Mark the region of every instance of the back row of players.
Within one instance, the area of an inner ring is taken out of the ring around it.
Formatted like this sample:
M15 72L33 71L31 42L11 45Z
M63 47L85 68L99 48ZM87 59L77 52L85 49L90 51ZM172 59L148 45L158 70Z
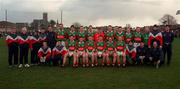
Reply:
M73 57L73 67L78 67L80 64L84 67L101 65L111 66L109 65L116 66L121 66L125 67L127 63L128 64L135 64L137 63L142 64L145 62L150 62L155 64L158 69L160 62L164 63L163 56L162 48L165 45L171 45L173 38L173 33L171 33L168 26L165 27L165 32L163 33L159 31L157 25L153 26L153 30L150 32L148 27L145 28L143 34L140 27L136 28L135 32L131 32L131 28L126 28L125 32L122 27L117 27L113 28L110 24L107 28L107 32L100 28L97 32L94 31L92 26L90 25L87 32L82 25L77 31L73 25L71 26L69 31L64 30L63 24L60 24L57 28L53 29L50 25L48 28L48 31L43 30L42 29L40 33L36 32L30 35L27 32L27 28L22 28L22 32L20 34L16 34L16 29L12 29L11 33L6 37L6 41L8 45L9 53L9 65L12 66L12 58L14 55L14 65L18 65L18 50L20 47L20 61L19 68L23 67L23 62L25 67L29 67L28 60L28 50L31 49L31 64L48 63L53 62L53 65L59 65L59 59L61 66L65 66L67 63L68 57ZM171 56L170 54L168 57L168 65L170 61ZM166 50L169 54L173 53ZM163 38L167 39L169 40L163 40ZM168 36L168 38L164 38Z

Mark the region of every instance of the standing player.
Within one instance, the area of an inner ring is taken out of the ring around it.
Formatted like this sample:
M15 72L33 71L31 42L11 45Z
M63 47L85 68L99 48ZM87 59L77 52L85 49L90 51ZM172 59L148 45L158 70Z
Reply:
M98 28L98 30L95 34L94 36L94 40L97 42L99 40L99 36L100 38L101 36L103 41L105 39L105 35L103 31L104 30L102 26L99 30Z
M105 34L106 38L106 40L108 40L110 36L113 40L114 38L114 33L113 29L111 25L109 25Z
M92 25L90 25L88 30L87 35L88 37L92 37L94 41L94 37L95 33L92 28L93 28Z
M11 32L7 35L6 40L6 42L8 46L8 57L9 67L12 67L13 63L12 62L13 57L14 59L14 65L17 66L18 64L18 46L17 37L16 28L12 28Z
M118 31L117 29L115 36L117 40L120 36L121 37L123 42L125 39L125 31L124 33L122 27L118 27Z
M142 39L144 43L144 46L147 47L148 47L148 43L149 35L149 27L145 27L145 29L143 30L145 30L144 34L142 34L143 39Z
M80 28L77 35L78 39L82 39L84 42L86 39L86 33L83 26L80 26Z
M132 43L133 39L133 33L132 35L131 30L128 26L125 36L126 40L125 39L126 44L129 44L130 40Z
M27 32L27 28L25 26L24 28L23 26L22 31L18 37L18 41L20 49L20 63L19 68L22 68L23 66L23 61L24 59L25 67L30 67L30 65L28 63L28 55L30 40L30 38Z
M31 64L33 65L38 64L39 58L38 60L38 56L37 53L38 55L38 50L39 50L41 46L40 42L39 33L38 32L34 32L32 35L31 37L30 35L30 42L31 56Z
M64 29L62 22L60 25L59 23L59 26L56 30L57 38L56 36L57 40L58 41L59 41L63 44L65 44L66 37L66 33Z
M155 41L156 41L158 45L158 47L162 48L163 44L163 39L162 34L159 30L158 32L158 26L156 25L153 26L153 31L150 32L148 42L148 46L150 49Z
M115 48L116 46L113 60L113 66L115 66L116 62L119 68L120 66L122 61L123 65L124 68L126 65L126 60L125 47L125 42L121 39L123 39L123 37L119 36L116 42L116 44Z
M142 33L139 31L141 31L139 26L138 28L137 26L136 31L134 34L134 45L137 49L138 46L140 46L140 42L142 41Z
M75 29L74 25L71 25L70 29L68 33L68 39L71 35L75 41L77 39L77 35L76 37L77 33Z
M50 26L49 25L48 30L46 33L47 37L46 35L47 41L48 46L52 49L55 47L56 43L56 33L52 30L54 29Z
M47 41L47 36L45 32L45 29L43 28L41 28L39 36L39 40L41 47L43 43L43 42Z
M171 65L170 64L172 53L172 44L174 40L174 35L170 30L169 26L166 26L165 28L165 32L163 34L163 50L164 56L163 60L164 58L163 63L165 62L166 55L167 53L167 65Z

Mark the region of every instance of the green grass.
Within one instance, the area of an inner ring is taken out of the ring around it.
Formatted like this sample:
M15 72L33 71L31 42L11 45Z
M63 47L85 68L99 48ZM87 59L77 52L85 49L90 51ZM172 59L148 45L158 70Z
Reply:
M39 66L28 68L24 68L20 69L16 68L8 68L7 55L7 48L5 44L3 39L1 39L0 42L0 89L180 89L180 52L180 43L179 39L175 39L173 51L173 58L172 63L170 67L164 66L159 69L155 69L154 67L150 66L140 66L128 67L124 69L123 68L117 69L119 68L103 68L99 67L95 68L79 68L75 69L71 67L62 68L56 67L51 67L43 66L45 67Z

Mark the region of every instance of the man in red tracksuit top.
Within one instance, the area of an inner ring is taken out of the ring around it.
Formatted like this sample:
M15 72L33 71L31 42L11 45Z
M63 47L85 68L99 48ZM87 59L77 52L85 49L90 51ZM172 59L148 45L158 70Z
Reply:
M27 32L27 28L25 26L24 28L23 26L22 31L18 37L18 39L17 37L20 49L20 63L19 68L23 67L23 59L25 64L24 66L26 67L30 67L28 63L28 55L30 40L30 38Z
M148 42L148 46L150 49L155 41L157 42L159 47L162 48L163 43L163 39L162 34L159 30L158 32L158 27L159 26L155 25L153 26L153 30L150 32Z
M39 50L41 46L39 34L38 32L34 32L30 37L30 42L31 56L31 64L34 65L38 64L39 60L38 57L37 53L38 55L38 50Z
M98 30L96 34L95 32L94 39L96 43L101 36L103 41L105 39L105 35L103 31L103 27L102 27L99 29Z
M62 64L62 67L64 67L66 63L66 58L67 58L67 50L66 47L64 45L62 45L62 42L59 41L56 43L56 46L52 49L52 58L53 58L52 60L53 60L53 63L55 66L58 66L59 65L59 61L63 63L60 63L60 64ZM63 59L61 57L63 57ZM60 65L61 66L61 65Z
M8 46L8 57L9 67L12 67L13 65L14 64L16 66L18 63L18 44L17 39L16 28L12 28L11 32L6 36L6 42ZM13 62L12 64L13 59L14 57L14 63Z
M51 50L51 48L47 46L47 42L43 42L43 46L39 49L38 54L39 59L40 57L40 63L45 63L50 64Z

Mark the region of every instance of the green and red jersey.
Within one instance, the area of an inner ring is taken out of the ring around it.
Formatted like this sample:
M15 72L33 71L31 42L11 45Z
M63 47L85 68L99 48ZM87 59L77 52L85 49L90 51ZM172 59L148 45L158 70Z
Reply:
M85 49L85 41L79 41L77 45L78 47L79 52L80 51L84 51Z
M74 40L72 41L68 40L68 48L70 51L74 51L76 48L76 41Z
M123 41L117 41L116 43L116 47L117 51L124 51L125 49L125 42Z
M137 43L138 43L142 42L142 33L138 32L135 32L134 35L134 42Z
M76 38L77 32L75 31L69 31L68 33L68 37L73 36L74 40L77 38L77 36Z
M114 31L107 31L105 34L107 40L109 37L114 38Z
M85 41L86 37L86 32L85 31L81 32L80 31L77 33L78 39L83 38Z
M116 39L118 39L118 37L122 37L123 42L125 39L125 32L116 32Z
M95 42L92 40L87 41L87 45L86 43L87 49L90 53L91 52L93 51L94 48L95 50Z
M94 31L90 32L89 30L87 33L88 38L89 37L91 37L89 36L94 37L95 33Z
M149 33L145 33L141 36L143 37L143 41L145 45L148 45Z
M115 50L114 49L114 41L107 41L106 44L106 50L111 51Z
M58 29L56 30L57 36L56 37L58 41L65 41L66 39L66 33L64 29Z
M133 41L133 34L131 33L127 33L125 34L126 40L125 41L127 44L131 41Z
M103 42L97 42L96 45L98 51L103 51L105 48L105 42L101 41Z

